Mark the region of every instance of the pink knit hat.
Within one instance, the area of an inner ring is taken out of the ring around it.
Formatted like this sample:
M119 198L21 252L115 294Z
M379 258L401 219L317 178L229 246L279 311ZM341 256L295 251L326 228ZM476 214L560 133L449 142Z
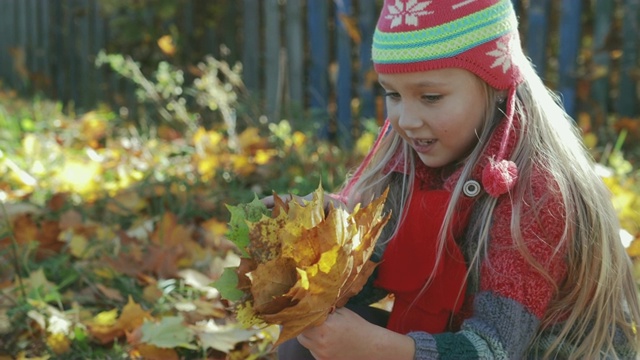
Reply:
M445 68L463 68L475 74L495 89L507 91L505 118L494 134L492 142L499 142L497 147L489 147L480 163L482 167L482 184L486 192L496 198L512 189L517 179L516 164L509 160L513 146L513 130L516 89L523 79L518 65L524 58L518 33L516 17L510 0L385 0L374 34L372 56L375 70L379 73L400 73L424 71Z

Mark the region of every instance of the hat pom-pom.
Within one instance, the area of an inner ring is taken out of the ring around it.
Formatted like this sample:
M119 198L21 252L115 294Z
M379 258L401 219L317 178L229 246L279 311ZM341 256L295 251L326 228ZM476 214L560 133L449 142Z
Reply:
M512 161L503 160L497 161L490 159L489 164L483 169L482 178L483 187L488 194L493 197L497 197L508 192L513 188L518 177L518 172L516 164Z

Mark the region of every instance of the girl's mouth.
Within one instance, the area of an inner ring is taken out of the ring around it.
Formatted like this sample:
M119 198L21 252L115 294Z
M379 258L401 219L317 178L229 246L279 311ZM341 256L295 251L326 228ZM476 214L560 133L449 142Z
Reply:
M413 147L417 152L422 153L426 153L430 151L430 150L437 141L436 139L414 139L413 142Z
M426 146L430 145L436 141L435 139L417 139L413 142L417 145L422 146Z

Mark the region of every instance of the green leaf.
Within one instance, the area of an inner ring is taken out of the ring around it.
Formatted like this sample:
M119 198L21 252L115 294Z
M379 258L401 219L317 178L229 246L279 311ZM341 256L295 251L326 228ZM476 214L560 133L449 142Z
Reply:
M142 326L142 342L156 346L160 348L170 348L181 347L191 349L198 349L195 345L189 344L194 338L194 332L183 324L183 318L179 316L175 317L165 317L159 323L149 322L145 322Z
M270 212L264 204L256 196L252 202L238 205L239 206L226 205L231 214L229 225L230 231L229 229L228 239L234 243L240 250L245 257L248 257L248 253L246 252L246 248L249 244L249 228L246 222L256 222L266 215Z
M238 279L236 271L237 267L226 267L223 272L219 279L213 283L213 287L217 289L222 297L230 301L238 301L243 297L244 293L237 289Z

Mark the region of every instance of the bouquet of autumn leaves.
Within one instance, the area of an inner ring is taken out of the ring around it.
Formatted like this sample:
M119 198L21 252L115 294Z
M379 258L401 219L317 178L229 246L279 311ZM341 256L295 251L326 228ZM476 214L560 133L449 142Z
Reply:
M270 210L257 198L250 203L227 207L231 212L229 239L235 243L242 253L239 266L226 269L216 284L223 297L237 304L236 313L238 321L246 327L273 325L280 325L280 334L275 346L296 336L306 329L321 324L334 309L344 306L349 299L360 291L377 264L370 260L377 238L390 215L382 216L386 192L365 207L356 206L351 212L342 207L334 207L331 201L326 209L321 185L312 195L312 199L308 201L300 199L287 202L274 193L274 207Z

